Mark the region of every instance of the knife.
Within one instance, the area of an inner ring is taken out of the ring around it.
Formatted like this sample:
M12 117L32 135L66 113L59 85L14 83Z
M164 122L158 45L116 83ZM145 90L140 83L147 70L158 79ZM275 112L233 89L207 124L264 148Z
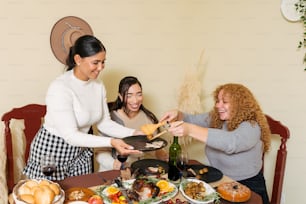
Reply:
M124 187L122 183L121 178L115 178L114 180L115 182L118 186L123 196L125 197L128 204L133 204L133 202L129 199L127 191L128 191L128 189Z

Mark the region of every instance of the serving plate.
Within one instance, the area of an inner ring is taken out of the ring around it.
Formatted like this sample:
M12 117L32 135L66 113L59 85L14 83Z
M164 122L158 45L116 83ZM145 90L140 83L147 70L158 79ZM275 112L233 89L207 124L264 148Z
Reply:
M151 198L144 200L139 201L138 204L144 204L148 203L153 204L158 204L164 201L166 201L172 198L178 193L178 189L173 183L169 182L169 186L174 189L172 191L164 194L160 196L160 195L154 198ZM106 187L102 190L100 195L103 197L104 203L105 204L112 204L112 202L108 197L108 190L109 186L107 187ZM127 180L122 182L124 188L128 189L132 189L132 186L135 180L136 179L130 179L132 180ZM156 183L160 180L158 179L151 178L152 181ZM117 187L117 184L113 184L110 186L114 186Z
M200 164L198 165L187 165L187 169L190 168L195 171L196 175L197 173L198 179L199 179L207 183L209 183L217 181L223 178L223 174L220 170L210 166ZM199 171L204 168L207 168L208 171L206 173L200 174ZM188 176L190 176L189 174ZM192 177L194 177L193 175Z
M131 169L132 173L136 171L135 170L139 169L144 175L153 175L157 173L150 172L148 169L150 167L161 167L163 168L165 172L163 173L168 173L168 163L164 161L155 159L144 159L136 161L131 164Z
M216 192L210 185L205 182L201 180L195 179L189 179L191 178L187 179L180 183L179 189L181 193L190 203L199 204L206 204L213 203L214 200L219 198ZM186 195L184 190L186 185L189 182L203 183L206 190L205 192L205 196L203 200L197 200L193 199L187 195Z
M146 135L137 135L133 136L129 136L121 139L125 142L130 145L134 147L134 149L145 152L150 151L154 151L160 149L168 145L167 141L162 138L157 138L152 140L148 140ZM162 146L158 147L146 147L147 144L151 144L155 142L161 142L163 143Z

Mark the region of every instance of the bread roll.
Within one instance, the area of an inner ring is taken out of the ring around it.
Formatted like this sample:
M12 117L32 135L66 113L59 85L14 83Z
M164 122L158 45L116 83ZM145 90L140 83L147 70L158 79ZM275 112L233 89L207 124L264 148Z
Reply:
M30 187L26 185L22 185L18 190L18 195L27 194L32 194L31 189Z
M44 185L49 185L51 183L47 180L42 180L39 182L39 186Z
M29 204L35 204L35 200L33 195L29 194L23 194L19 196L19 199Z
M41 188L36 190L34 193L35 204L52 204L53 200L55 196L55 193L47 186L41 186Z
M29 186L27 187L31 188L38 185L38 182L34 180L29 180L23 185Z
M50 184L49 186L53 191L55 194L55 195L59 195L60 193L60 189L58 185L54 183Z

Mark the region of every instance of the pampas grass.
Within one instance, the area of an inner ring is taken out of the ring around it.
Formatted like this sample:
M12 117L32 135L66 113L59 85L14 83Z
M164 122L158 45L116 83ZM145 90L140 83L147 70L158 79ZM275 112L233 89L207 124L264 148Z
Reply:
M197 65L194 69L188 69L185 74L184 79L181 85L179 90L180 90L178 97L178 109L183 112L186 113L192 114L201 113L204 111L203 101L204 95L202 88L202 80L204 77L205 70L204 61L204 51L202 51L199 61ZM187 144L191 142L191 137L181 137L184 139L180 139L183 144L183 145Z

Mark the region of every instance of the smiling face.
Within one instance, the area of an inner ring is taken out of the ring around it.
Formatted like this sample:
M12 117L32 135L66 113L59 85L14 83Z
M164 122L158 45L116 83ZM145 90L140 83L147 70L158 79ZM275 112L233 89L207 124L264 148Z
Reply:
M231 115L231 107L230 98L228 94L224 94L224 92L222 89L218 94L218 98L215 104L215 108L216 108L219 114L220 119L226 121L230 119Z
M90 79L96 79L101 71L104 69L106 56L106 52L102 51L92 56L82 58L80 55L76 55L75 54L74 59L76 63L76 67L74 69L74 73L77 78L81 80L86 81Z
M136 115L139 111L141 104L142 106L143 98L142 89L138 83L137 83L130 86L125 96L125 98L124 100L126 105L125 106L125 112L127 112L129 116ZM121 100L122 100L122 96L120 95Z

